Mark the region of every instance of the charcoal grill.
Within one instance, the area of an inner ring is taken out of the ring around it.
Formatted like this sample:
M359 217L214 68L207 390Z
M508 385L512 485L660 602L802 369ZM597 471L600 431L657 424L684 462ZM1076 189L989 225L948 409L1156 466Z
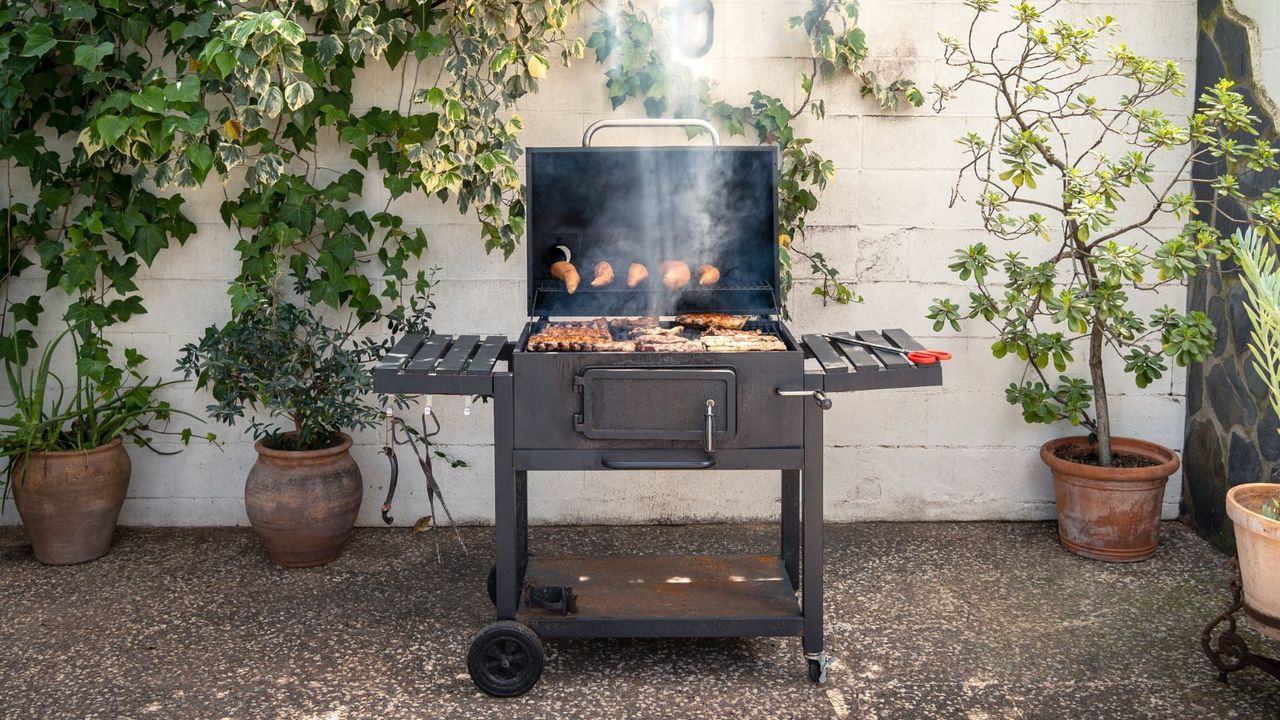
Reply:
M940 365L914 365L903 357L806 334L798 340L780 319L777 207L778 154L774 148L720 146L714 129L700 121L650 121L646 125L697 125L710 133L710 147L590 147L591 136L608 122L588 128L581 148L533 148L528 151L528 322L516 342L501 336L408 335L400 339L374 370L375 388L384 393L483 395L493 398L496 560L487 585L498 619L473 638L467 667L479 688L495 696L518 696L538 682L543 662L542 638L599 637L800 636L811 680L825 680L822 608L822 519L823 415L834 392L941 385ZM777 553L703 556L530 556L526 487L530 471L695 470L780 470L780 541ZM783 340L786 350L730 353L531 352L527 340L550 321L611 316L670 315L683 312L723 312L756 316L752 326ZM724 274L718 285L671 291L659 284L594 288L586 283L592 263L605 258L619 268L636 261L652 267L669 258L718 264ZM901 329L857 331L851 337L910 350L924 348ZM575 294L551 274L550 265L570 256L585 277Z

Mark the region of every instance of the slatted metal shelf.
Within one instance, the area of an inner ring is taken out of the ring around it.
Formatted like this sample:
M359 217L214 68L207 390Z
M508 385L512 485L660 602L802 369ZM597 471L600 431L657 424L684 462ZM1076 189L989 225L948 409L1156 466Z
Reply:
M943 385L941 363L916 365L900 354L861 347L828 339L819 334L804 334L802 339L807 355L817 361L823 370L823 391L833 392L937 386ZM853 333L839 332L830 334L911 351L924 350L923 346L904 330L895 328L880 331L860 330Z
M508 360L510 356L510 346L505 336L493 336L466 335L458 336L435 334L429 336L409 333L400 339L372 371L379 391L390 393L484 395L492 394L493 384L492 377L498 362Z

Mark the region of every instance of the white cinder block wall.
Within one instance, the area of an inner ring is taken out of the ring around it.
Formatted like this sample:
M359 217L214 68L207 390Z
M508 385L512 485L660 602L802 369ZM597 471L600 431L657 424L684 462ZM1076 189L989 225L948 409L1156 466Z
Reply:
M860 96L852 80L819 85L829 111L825 121L801 120L819 151L834 160L839 172L811 219L810 248L821 250L856 283L867 301L859 306L823 307L802 283L793 296L794 328L801 332L900 326L957 356L946 367L945 388L839 395L827 417L826 507L830 520L1046 519L1053 516L1052 484L1036 453L1042 441L1073 431L1069 426L1027 426L1004 400L1004 387L1019 377L1019 366L989 357L990 338L975 324L963 334L933 333L923 315L934 296L968 297L946 266L953 249L984 238L974 206L947 207L954 172L962 160L953 139L969 128L988 128L982 97L963 97L939 117L927 108L887 114ZM777 513L777 473L712 472L669 476L658 473L531 474L531 516L541 523L647 522L768 518ZM149 355L153 374L170 374L180 346L195 339L206 325L227 320L226 284L237 269L233 235L217 217L223 189L213 186L183 193L199 232L185 247L165 251L139 280L150 313L113 331L111 339ZM431 242L426 263L440 267L435 328L441 332L518 333L524 319L524 253L507 260L484 254L474 226L451 208L419 197L399 201L397 211L425 229ZM216 427L226 446L195 445L173 458L133 450L134 474L121 522L140 525L244 525L243 480L254 459L251 441L236 428ZM716 0L716 40L713 51L694 66L714 79L722 97L741 103L754 87L795 101L807 51L804 37L786 29L786 19L807 7L807 0ZM863 0L861 18L873 50L868 66L885 79L905 74L924 86L954 77L941 62L937 31L961 36L970 16L961 0ZM614 115L602 87L602 69L589 59L570 69L555 67L539 93L521 102L526 145L575 145L589 122ZM492 519L491 413L483 404L464 417L462 399L436 399L445 427L439 441L470 467L436 470L456 519L484 524ZM1066 4L1072 15L1114 14L1123 22L1125 40L1138 51L1178 60L1191 75L1195 54L1195 0L1126 0ZM1143 392L1116 371L1112 376L1117 431L1182 448L1184 375L1176 370ZM375 526L387 476L378 432L359 433L355 452L367 482L360 523ZM375 69L356 80L357 108L396 104L399 74ZM408 524L427 511L421 482L410 462L403 474L394 517ZM169 393L177 405L200 413L209 400L185 385ZM379 180L370 176L360 206L381 209L387 198ZM332 137L322 151L327 167L349 168L345 150ZM603 142L642 143L654 136L615 130ZM1162 298L1142 299L1143 307L1184 303L1182 290L1173 289ZM1166 517L1175 515L1179 483L1175 477L1166 496ZM1178 117L1192 110L1191 94L1167 106ZM19 522L10 503L0 521ZM21 297L43 284L24 280Z
M1262 65L1261 78L1269 89L1280 84L1280 5L1273 0L1234 0L1236 9L1253 20L1257 27L1260 44L1259 57Z

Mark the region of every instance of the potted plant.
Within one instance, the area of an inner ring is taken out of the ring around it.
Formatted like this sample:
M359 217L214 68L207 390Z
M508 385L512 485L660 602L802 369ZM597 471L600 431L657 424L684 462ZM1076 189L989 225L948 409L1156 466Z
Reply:
M1272 483L1247 483L1232 488L1227 495L1227 512L1233 523L1246 609L1250 617L1269 619L1254 624L1265 635L1280 640L1280 486ZM1236 255L1249 300L1247 307L1253 330L1250 346L1255 368L1267 384L1269 401L1274 412L1280 412L1280 276L1272 244L1277 239L1274 231L1261 232L1252 228L1246 233L1237 233L1235 240Z
M13 412L0 418L0 451L6 459L7 495L11 490L16 508L30 536L36 559L50 565L79 564L107 554L129 484L131 463L122 441L127 438L136 444L166 455L152 444L153 434L174 434L185 444L192 438L190 429L169 433L162 428L176 412L157 393L170 383L149 381L137 371L146 358L133 350L126 350L123 370L106 361L106 344L90 335L86 343L76 342L75 382L69 388L52 369L57 347L73 330L67 329L50 342L31 369L7 360L4 365Z
M1276 169L1275 151L1266 141L1247 142L1257 131L1248 106L1227 80L1206 92L1190 122L1181 125L1154 106L1159 100L1183 92L1184 76L1176 63L1142 57L1121 43L1103 46L1117 31L1113 17L1095 17L1079 24L1044 15L1059 3L1020 2L1013 6L1012 26L998 34L970 31L964 41L943 36L946 63L965 72L955 85L934 87L938 109L964 88L989 94L996 110L987 130L958 138L967 156L952 201L973 181L984 228L997 239L1018 242L1017 248L999 254L980 242L958 250L950 268L972 286L967 309L948 299L936 299L928 312L936 331L966 319L988 322L997 337L991 349L996 358L1015 356L1024 368L1022 379L1007 386L1006 397L1032 423L1071 422L1089 433L1046 442L1039 453L1053 474L1061 543L1071 551L1090 558L1117 561L1141 561L1155 552L1165 483L1180 464L1174 451L1156 444L1113 434L1106 367L1116 361L1141 389L1164 375L1168 356L1181 366L1203 359L1212 347L1214 329L1207 316L1166 305L1142 318L1132 295L1185 281L1228 252L1219 231L1199 218L1206 212L1186 188L1204 184L1214 199L1211 213L1223 213L1244 200L1234 175L1214 163L1247 164L1254 170ZM973 0L976 27L997 9L995 0ZM976 48L975 37L995 37L996 48ZM1082 345L1084 365L1074 362ZM1171 220L1182 229L1163 230Z
M369 339L357 339L352 330L329 327L309 309L269 294L238 311L223 327L209 327L199 342L183 347L178 367L202 389L208 388L216 402L207 409L212 418L231 425L249 410L263 410L267 418L254 417L249 424L258 457L248 475L245 490L246 509L251 524L272 560L285 567L319 566L336 559L353 529L362 498L363 481L359 469L349 452L353 440L343 431L373 427L382 419L382 411L364 399L372 390L372 379L365 363L378 357L382 346Z

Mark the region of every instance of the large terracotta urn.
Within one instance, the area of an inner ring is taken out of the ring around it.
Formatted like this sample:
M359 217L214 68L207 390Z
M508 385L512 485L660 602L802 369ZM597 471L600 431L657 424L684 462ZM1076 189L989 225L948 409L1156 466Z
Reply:
M51 565L69 565L95 560L108 552L121 508L126 497L131 471L130 459L119 438L95 449L31 453L17 460L10 476L15 505L30 536L35 556L40 562Z
M1086 451L1090 446L1087 436L1054 439L1041 447L1041 459L1050 468L1054 483L1060 542L1071 552L1092 559L1116 562L1134 562L1148 559L1157 549L1163 497L1168 478L1179 468L1179 459L1173 451L1154 443L1129 438L1112 437L1113 453L1141 456L1154 463L1146 467L1106 467L1075 462L1058 457L1057 451L1065 447L1075 451Z
M338 557L353 528L362 498L363 483L360 471L350 453L352 439L341 433L337 444L325 449L300 451L280 450L270 447L268 438L254 444L259 457L248 475L245 491L246 510L251 524L271 559L279 565L287 567L308 567L326 564Z

